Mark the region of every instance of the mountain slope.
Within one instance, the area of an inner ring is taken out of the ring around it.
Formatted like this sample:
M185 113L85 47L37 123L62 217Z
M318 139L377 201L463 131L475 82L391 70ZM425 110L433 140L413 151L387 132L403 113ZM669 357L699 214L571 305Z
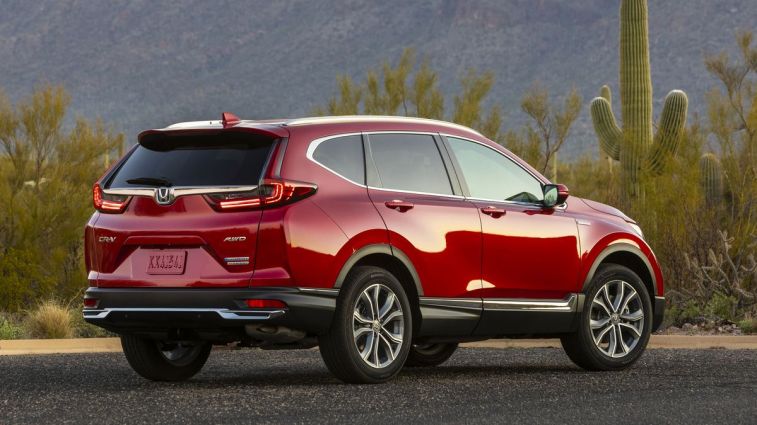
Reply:
M73 96L74 113L101 117L126 132L131 141L139 129L164 126L176 121L215 118L225 109L248 119L307 115L315 105L323 104L335 89L335 76L341 73L361 78L367 69L387 58L397 58L404 47L413 46L419 54L429 57L449 98L457 91L457 79L468 67L494 71L497 78L490 101L501 103L508 114L506 125L513 126L524 120L518 106L521 95L537 79L555 94L565 93L575 84L588 104L603 83L617 88L618 1L601 0L509 0L408 2L397 0L370 2L342 0L225 1L177 0L161 4L147 0L104 2L93 0L20 1L4 0L0 22L0 84L14 100L29 93L40 82L63 83ZM714 82L703 69L703 54L732 48L735 29L756 29L757 6L753 0L650 0L650 30L653 79L657 104L670 89L681 88L690 95L692 112L704 112L703 95ZM569 154L597 150L586 105L567 149Z

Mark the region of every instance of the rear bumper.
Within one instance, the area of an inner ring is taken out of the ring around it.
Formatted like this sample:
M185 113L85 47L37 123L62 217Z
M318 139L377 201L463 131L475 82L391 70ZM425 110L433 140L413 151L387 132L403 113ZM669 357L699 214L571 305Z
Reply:
M97 299L97 308L83 309L83 317L88 322L117 333L164 334L174 332L189 332L219 339L232 339L243 331L245 325L262 323L283 326L315 335L325 333L330 326L338 290L322 289L269 287L265 288L223 289L161 288L88 288L84 297ZM251 309L246 306L246 299L280 300L288 307L273 309Z

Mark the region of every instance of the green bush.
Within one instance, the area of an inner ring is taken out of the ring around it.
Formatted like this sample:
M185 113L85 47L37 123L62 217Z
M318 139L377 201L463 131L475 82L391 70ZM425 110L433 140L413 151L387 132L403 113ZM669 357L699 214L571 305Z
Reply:
M753 334L757 333L757 318L746 318L738 323L739 328L741 329L742 333L747 334Z
M734 296L727 296L719 293L715 293L711 300L708 302L707 307L708 313L713 316L733 322L736 318L737 313L738 301Z
M695 301L691 300L681 306L677 305L673 305L666 311L665 318L665 326L681 326L685 323L694 323L700 321L704 315L701 308L697 304Z
M0 340L4 340L21 339L23 336L23 328L11 320L7 319L6 317L0 316Z

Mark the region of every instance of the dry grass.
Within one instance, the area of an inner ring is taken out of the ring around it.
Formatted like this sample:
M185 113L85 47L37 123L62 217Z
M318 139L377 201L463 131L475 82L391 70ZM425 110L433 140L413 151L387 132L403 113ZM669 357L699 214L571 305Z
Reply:
M72 321L72 313L70 308L59 303L53 300L43 301L36 309L29 312L25 321L25 326L29 335L33 338L51 339L58 338L71 338L74 334L74 327Z

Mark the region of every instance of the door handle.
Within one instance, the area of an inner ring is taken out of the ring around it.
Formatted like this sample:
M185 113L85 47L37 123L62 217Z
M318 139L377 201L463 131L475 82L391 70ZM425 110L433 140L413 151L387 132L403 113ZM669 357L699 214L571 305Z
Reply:
M415 204L408 202L407 202L400 200L393 200L385 202L385 206L391 209L394 209L399 211L400 212L404 212L413 208Z
M492 207L494 206L490 206L482 208L481 207L481 212L488 215L492 216L494 218L498 218L506 214L506 210L502 208Z

